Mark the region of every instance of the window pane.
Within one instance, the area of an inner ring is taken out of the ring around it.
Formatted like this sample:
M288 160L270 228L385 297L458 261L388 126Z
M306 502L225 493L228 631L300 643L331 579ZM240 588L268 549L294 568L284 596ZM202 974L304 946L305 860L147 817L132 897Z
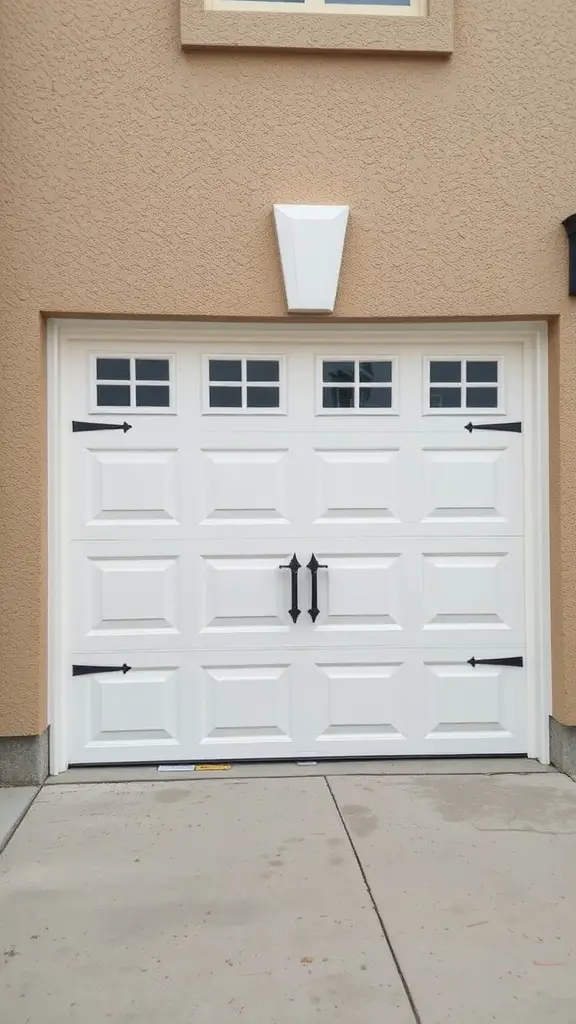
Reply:
M354 408L354 389L350 387L323 387L323 408Z
M341 383L354 382L354 362L350 361L323 361L323 382Z
M279 387L247 387L247 408L279 408Z
M390 383L392 379L392 363L388 361L381 361L377 362L360 362L360 382L373 383Z
M461 405L461 388L452 388L430 387L430 408L459 408Z
M210 408L242 408L242 402L241 387L216 387L210 387L209 392Z
M249 360L247 363L247 381L279 381L279 362L274 360Z
M98 406L113 406L126 407L130 406L130 385L107 385L97 384L97 402Z
M489 383L498 381L498 363L495 361L468 361L466 367L466 378L467 382Z
M136 385L136 407L169 407L170 403L170 390L168 386L164 386Z
M443 361L432 361L430 364L430 383L459 383L461 380L461 361Z
M325 0L326 3L331 4L345 3L355 5L363 4L372 5L379 5L388 4L392 6L403 7L409 7L411 0Z
M165 359L144 359L136 358L136 380L149 381L169 381L169 360Z
M498 392L496 387L468 387L466 390L466 403L468 408L496 408L498 404Z
M360 387L360 408L391 408L392 400L392 389L389 387Z
M209 373L210 381L241 381L241 360L215 360L211 359L209 362Z
M130 381L130 360L123 358L97 358L97 379L102 380L115 380Z

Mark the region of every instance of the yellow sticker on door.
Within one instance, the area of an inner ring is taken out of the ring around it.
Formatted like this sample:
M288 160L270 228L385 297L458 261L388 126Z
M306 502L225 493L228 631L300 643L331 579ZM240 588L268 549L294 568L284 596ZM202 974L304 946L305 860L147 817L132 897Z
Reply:
M195 766L194 771L223 771L230 770L232 766L229 764L219 764L216 763L212 764L200 764Z

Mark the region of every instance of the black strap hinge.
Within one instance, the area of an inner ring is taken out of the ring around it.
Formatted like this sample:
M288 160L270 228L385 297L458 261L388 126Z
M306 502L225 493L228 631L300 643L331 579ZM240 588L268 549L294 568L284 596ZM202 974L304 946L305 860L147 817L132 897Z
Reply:
M490 665L516 667L523 667L523 657L519 656L512 656L514 657L509 657L489 659L477 659L473 657L466 662L474 668L478 665Z
M126 422L119 424L96 423L91 421L78 421L72 420L72 432L104 431L109 430L121 430L125 433L132 428L132 425Z
M72 675L74 676L98 674L116 672L121 672L125 674L131 670L131 666L124 664L120 666L86 665L72 664Z
M483 430L496 431L513 432L522 433L522 423L518 421L515 422L487 424L474 424L471 422L465 425L465 429L470 433L475 430Z

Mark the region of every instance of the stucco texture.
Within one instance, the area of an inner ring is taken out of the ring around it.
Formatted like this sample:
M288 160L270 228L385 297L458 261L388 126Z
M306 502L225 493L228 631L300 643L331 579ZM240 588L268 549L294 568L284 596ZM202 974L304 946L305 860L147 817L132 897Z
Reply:
M567 244L560 221L576 209L576 61L576 4L517 0L455 0L455 48L453 57L183 51L178 0L55 0L2 0L0 7L0 260L2 264L0 318L0 501L0 735L34 734L45 726L46 626L45 360L42 314L272 318L286 316L270 213L273 202L348 202L352 211L335 318L548 318L551 324L554 712L563 723L576 724L576 396L576 301L567 297Z

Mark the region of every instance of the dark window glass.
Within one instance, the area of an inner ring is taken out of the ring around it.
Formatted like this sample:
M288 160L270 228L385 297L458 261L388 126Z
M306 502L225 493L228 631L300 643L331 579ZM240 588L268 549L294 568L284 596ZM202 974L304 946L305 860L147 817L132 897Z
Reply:
M354 389L350 387L323 387L323 408L354 408Z
M361 408L391 408L392 400L392 389L388 387L360 387L359 391L360 405Z
M168 386L164 386L136 385L136 407L169 407L170 403L170 390Z
M330 383L341 383L354 382L354 362L342 361L344 362L328 361L323 361L323 381Z
M166 359L136 359L136 380L149 381L169 381L169 361Z
M268 381L275 382L279 381L279 362L272 360L249 360L247 363L247 381Z
M498 363L495 361L468 361L466 368L466 378L467 382L477 383L489 383L498 381Z
M498 404L498 396L496 387L468 387L466 390L466 403L469 408L495 408Z
M360 373L359 378L361 383L390 383L392 380L392 362L378 361L380 362L360 362Z
M459 383L461 380L461 361L443 361L432 361L430 364L430 383Z
M242 396L240 387L225 387L211 386L209 390L210 408L242 408Z
M130 381L130 360L123 358L116 359L114 358L97 358L97 379L102 380L117 380ZM117 403L120 404L130 404L128 403Z
M435 409L440 408L459 408L461 405L461 388L452 388L430 387L430 407Z
M247 387L247 408L279 408L279 387Z
M109 385L97 384L97 404L102 407L111 406L117 406L121 407L126 406L130 406L130 385Z
M213 360L211 359L209 363L209 371L210 381L241 381L241 360Z

